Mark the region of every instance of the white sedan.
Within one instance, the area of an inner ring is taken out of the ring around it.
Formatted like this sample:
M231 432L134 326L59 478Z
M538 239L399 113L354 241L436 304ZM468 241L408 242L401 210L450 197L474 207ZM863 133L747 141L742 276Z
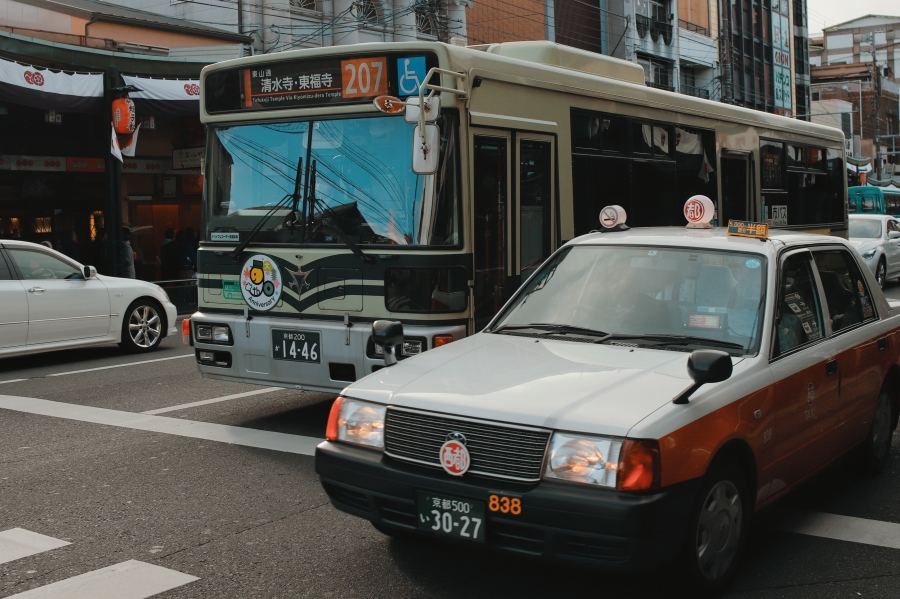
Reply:
M888 279L900 277L900 221L889 215L849 215L849 240L861 255L867 265L873 273L878 283L882 288Z
M30 242L3 240L0 244L0 356L20 355L116 342L128 351L141 352L157 349L162 338L176 333L176 309L160 286L141 281L98 275L93 267L81 265L56 251Z

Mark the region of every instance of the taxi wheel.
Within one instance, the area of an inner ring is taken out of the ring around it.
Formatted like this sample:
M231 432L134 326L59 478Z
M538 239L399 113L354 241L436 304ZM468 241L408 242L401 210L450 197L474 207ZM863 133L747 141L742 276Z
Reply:
M881 288L883 288L885 284L886 280L886 265L883 257L878 263L875 275L876 280Z
M747 542L751 509L749 486L745 473L736 461L724 460L711 468L700 490L677 571L685 588L693 597L712 597L721 593L731 581L737 570Z
M865 443L858 449L857 460L861 469L866 473L870 475L878 474L884 467L890 454L891 443L893 434L891 396L883 389L877 401L870 431Z

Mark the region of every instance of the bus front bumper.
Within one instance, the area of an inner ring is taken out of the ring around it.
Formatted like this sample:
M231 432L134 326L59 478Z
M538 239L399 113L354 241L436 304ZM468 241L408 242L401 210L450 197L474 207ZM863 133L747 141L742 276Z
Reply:
M205 313L201 311L193 314L191 318L193 344L199 371L209 378L314 391L339 392L350 383L382 367L383 358L372 353L371 334L371 322L351 322L349 327L339 320L323 320L261 316L252 316L249 321L242 315L233 314ZM319 344L315 349L316 361L289 360L283 351L277 360L272 331L301 333L310 332L318 334ZM451 335L455 341L465 336L465 325L428 326L405 325L405 341L420 341L424 352L432 348L434 335ZM225 326L230 329L229 343L214 343L197 339L197 326L203 324Z
M619 571L651 570L675 559L685 542L690 516L701 480L694 479L648 493L629 493L547 480L526 485L476 477L452 477L438 470L397 461L380 452L327 441L318 446L316 452L316 471L333 505L338 509L399 532L433 536L428 530L417 529L416 491L488 504L490 494L506 494L521 498L522 512L516 517L486 511L486 546L522 555ZM473 543L444 537L448 542Z

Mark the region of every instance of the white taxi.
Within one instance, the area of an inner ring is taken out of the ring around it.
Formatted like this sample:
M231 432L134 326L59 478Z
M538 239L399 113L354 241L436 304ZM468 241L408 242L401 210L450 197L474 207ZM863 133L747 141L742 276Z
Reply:
M647 569L668 563L699 596L720 593L732 578L745 548L752 515L850 451L861 469L875 474L887 461L900 398L900 315L889 306L872 274L846 240L814 234L776 233L762 239L731 235L723 228L649 228L595 233L571 241L552 255L481 333L376 372L347 387L332 407L326 438L316 452L316 469L335 508L369 520L388 535L423 534L552 559L622 570ZM385 344L388 364L394 362L390 348L402 342L401 324L378 320L373 327L374 342Z

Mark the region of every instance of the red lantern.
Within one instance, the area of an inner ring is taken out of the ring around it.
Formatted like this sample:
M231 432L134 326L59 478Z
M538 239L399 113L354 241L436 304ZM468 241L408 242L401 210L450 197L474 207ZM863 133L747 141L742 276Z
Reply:
M112 101L112 120L114 128L117 134L126 135L133 133L136 127L136 116L134 103L131 99L125 98L119 98Z

